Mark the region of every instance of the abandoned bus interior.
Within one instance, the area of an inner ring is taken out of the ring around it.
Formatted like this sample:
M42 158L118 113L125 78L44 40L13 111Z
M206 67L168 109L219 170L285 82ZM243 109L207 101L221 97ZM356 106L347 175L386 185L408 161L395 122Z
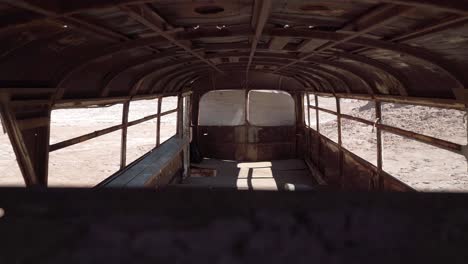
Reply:
M399 263L412 260L467 260L457 254L468 240L468 212L459 209L467 203L468 179L467 161L468 47L468 2L464 0L76 0L0 0L0 233L12 240L0 242L0 263L90 263L113 260L119 263L189 262L200 259L212 262L281 262L312 258L324 262Z

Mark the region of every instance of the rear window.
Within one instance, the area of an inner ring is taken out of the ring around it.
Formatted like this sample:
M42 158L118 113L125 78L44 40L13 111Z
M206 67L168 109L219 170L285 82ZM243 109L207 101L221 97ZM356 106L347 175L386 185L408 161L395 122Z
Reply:
M249 103L248 107L249 111L248 120L252 125L263 126L291 126L295 124L295 116L294 101L290 94L281 91L265 90L253 90L249 92Z
M245 122L245 90L221 90L219 91L212 91L205 94L201 99L199 105L200 110L199 113L199 125L206 126L232 126L243 125Z

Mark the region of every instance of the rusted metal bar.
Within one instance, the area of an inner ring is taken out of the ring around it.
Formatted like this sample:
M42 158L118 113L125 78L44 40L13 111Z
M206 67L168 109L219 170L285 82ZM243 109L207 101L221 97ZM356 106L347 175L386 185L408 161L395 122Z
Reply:
M127 141L128 121L129 108L130 102L126 102L123 106L122 125L121 146L120 166L120 170L121 169L125 168L126 164L126 159Z
M179 95L177 101L177 121L176 126L177 136L181 138L183 138L183 99L181 95Z
M89 35L99 38L103 38L109 40L119 42L117 41L121 41L130 40L130 38L122 34L116 32L112 30L99 25L94 24L90 22L70 16L65 15L61 15L54 11L48 9L44 6L37 4L32 4L26 1L18 0L10 1L12 0L2 0L3 2L7 1L9 5L26 10L43 16L45 17L39 18L44 21L47 19L49 21L57 24L61 26L65 25L83 33Z
M443 108L452 109L463 110L465 109L465 105L456 100L448 99L429 98L411 97L398 96L384 95L374 95L374 97L370 96L366 94L355 94L337 93L334 95L332 93L314 92L313 93L321 96L335 96L341 98L353 99L384 102L397 103L417 105Z
M184 171L183 178L184 178L188 177L190 168L190 152L191 132L190 134L191 128L191 111L190 113L191 107L191 100L192 96L191 93L187 93L189 94L182 94L183 98L184 101L185 99L185 104L183 108L183 133L184 141L185 139L188 143L183 149L183 165Z
M384 186L383 185L382 173L383 169L383 155L382 134L382 130L380 127L376 127L376 131L377 157L377 185L380 190L382 190ZM381 122L382 119L381 104L380 102L375 102L376 123L377 122Z
M312 140L310 132L306 129L307 140L306 144L307 148L306 154L308 154L305 156L310 157L311 155L311 142ZM312 126L310 116L310 94L307 92L305 92L305 93L307 97L307 106L308 124L308 128L311 128Z
M352 54L348 52L340 52L337 56L331 55L333 56L329 58L343 58L351 60L358 62L363 63L372 67L379 69L393 77L402 84L397 86L399 93L399 95L404 96L409 96L407 91L409 87L411 87L410 81L406 75L404 75L402 71L395 68L387 64L381 62L377 60L369 58L365 56L360 55ZM349 89L347 93L350 93Z
M162 104L162 100L161 96L158 100L158 110L157 115L158 113L157 125L157 129L156 127L157 132L156 145L157 147L160 146L160 137L161 119L160 117Z
M455 26L460 25L468 21L468 17L466 16L454 15L450 15L449 17L439 20L435 23L428 25L426 23L420 28L410 32L401 34L397 36L392 37L387 41L398 42L402 42L423 36L428 34L432 34L439 31L446 29L451 26ZM359 48L351 51L351 53L360 53L370 49L365 47L363 48Z
M53 108L54 109L80 108L92 106L101 106L120 103L123 103L129 100L133 101L154 99L162 97L162 94L152 94L148 95L140 95L119 97L97 98L93 98L70 100L61 100L57 101ZM163 95L166 96L173 96L178 94L172 93L168 93ZM27 103L29 100L23 102Z
M117 131L123 128L123 124L118 125L97 131L81 136L68 140L57 143L50 146L50 152L65 148L94 138ZM162 116L177 112L179 109L174 109L160 114L156 114L152 115L133 121L127 123L127 127L133 126Z
M122 10L128 13L130 17L131 17L140 23L144 25L166 39L171 43L181 48L193 56L197 58L207 64L218 72L223 73L217 66L210 61L206 59L202 56L169 34L163 29L158 26L158 22L160 18L154 11L150 9L145 5L135 6L136 7L128 6L121 7Z
M342 146L342 137L341 120L341 112L340 103L340 99L335 97L336 101L337 116L338 128L338 142L339 146Z
M190 138L190 134L191 120L191 116L190 112L192 100L192 95L190 94L184 96L185 100L184 115L185 118L184 123L184 134L189 140Z
M443 57L433 53L427 52L427 50L406 45L397 44L395 43L382 40L369 38L360 36L346 41L348 42L357 45L388 50L415 57L435 66L436 66L446 74L457 80L457 84L455 87L451 87L452 90L458 90L468 85L468 77L451 61ZM349 34L343 33L330 33L307 30L291 29L292 30L277 29L273 29L266 35L273 36L284 36L308 38L319 38L332 41L338 41L349 37ZM277 69L277 71L308 58L307 56L302 57L302 58L287 64ZM459 100L465 98L458 98Z
M306 92L307 100L307 105L308 109L307 107L308 121L309 127L311 127L310 111L310 97L309 93Z
M338 140L338 145L340 150L344 149L343 148L342 143L342 128L341 115L341 111L340 98L335 97L336 101L337 116L337 120ZM341 188L344 189L344 171L343 173L344 161L343 153L344 152L340 151L339 160L339 172L340 178Z
M147 86L152 92L155 91L156 83L163 77L167 78L166 72L160 72L155 74L156 71L163 68L171 68L181 65L179 66L190 63L195 63L195 59L191 58L164 63L147 70L136 76L136 77L132 83L132 90L138 88L138 82L151 76L152 81ZM306 77L309 75L315 75L317 71L330 73L330 70L328 70L322 67L314 65L309 65L309 62L314 62L319 64L323 63L326 65L334 64L332 66L354 74L357 78L364 79L354 70L355 68L349 65L337 62L330 62L318 56L316 56L306 63L298 63L298 67L294 67L294 72L306 72L308 74L301 77ZM262 52L255 55L261 59L267 58L274 62L280 62L276 65L280 66L287 62L284 60L293 60L297 58L291 55L283 54L278 54ZM250 57L248 52L234 52L232 53L213 54L205 56L208 59L218 59L223 58L229 55L238 57ZM110 89L109 84L109 80L113 79L117 79L120 75L124 73L127 68L123 67L121 71L110 76L110 78L105 81L107 88L103 89L108 91ZM376 67L376 64L380 64L374 60L367 58L359 60L359 61L370 65ZM134 63L130 67L142 66L146 63L144 58L139 58L140 62ZM338 73L331 73L335 78L340 79L347 84L347 79ZM387 70L387 74L392 74L392 70ZM217 67L222 67L226 65L221 64ZM364 56L353 55L356 57L362 57ZM255 63L259 63L257 59ZM342 68L344 64L345 68Z
M153 79L148 86L153 92L159 87L165 87L165 84L171 82L175 76L179 76L184 72L189 72L200 71L203 69L207 69L204 74L207 74L209 68L204 66L200 63L192 64L188 67L182 67L176 68L170 71L160 72L156 75L153 74L162 67L173 67L187 63L187 59L180 61L173 61L168 64L164 64L149 70L137 76L134 80L132 86L137 86L142 79L149 78ZM282 74L286 76L290 75L291 78L296 78L299 82L298 76L300 75L302 79L306 79L309 84L303 86L309 87L311 80L315 78L311 76L315 76L324 75L317 73L323 71L323 68L318 67L313 71L309 68L312 66L305 64L300 65L304 67L296 67L290 71L281 71ZM270 61L265 61L264 54L258 54L257 56L262 58L257 59L253 64L257 65L280 66L285 60L270 59ZM222 64L218 67L222 69L228 69L227 67L237 66L241 67L245 65L245 63L232 63L228 64ZM348 67L344 66L344 70L352 74L366 82L366 80L360 75ZM341 64L332 62L326 63L328 64L332 63L334 67L341 68ZM224 57L221 55L217 55L220 58ZM339 79L338 75L333 78ZM245 55L239 54L241 58ZM317 63L321 63L318 60ZM292 74L286 74L290 72ZM170 87L167 87L168 90Z
M177 108L172 110L166 111L160 114L161 115L156 114L145 117L144 118L129 122L128 121L128 126L132 126L155 118L160 117L174 113L175 113L179 110Z
M316 131L318 135L322 135L320 133L320 125L319 127L320 121L319 116L320 116L319 112L317 109L317 107L319 107L318 97L317 95L313 95L315 96L315 100L316 124ZM320 164L321 148L321 144L320 140L319 140L316 145L317 145L317 155L318 153L317 164L318 168L320 168Z
M440 139L429 136L424 135L414 132L386 125L377 123L371 121L356 117L344 114L341 114L341 117L363 123L372 126L379 128L384 131L389 132L401 136L416 140L430 145L448 150L458 154L462 154L462 145L454 143ZM336 112L318 107L315 107L317 110L321 111L335 115L339 115ZM312 105L311 108L314 108Z
M317 111L317 109L319 106L318 100L318 96L317 95L313 95L315 96L315 107L313 106L310 107L315 108L316 116L316 126L317 130L315 131L320 132L319 125L320 121L319 123L319 111Z
M354 21L350 23L350 27L351 26L358 29L358 31L340 39L334 41L328 42L320 47L312 51L310 54L303 56L296 60L279 68L278 71L297 63L305 60L313 55L317 53L331 48L339 44L344 43L359 37L379 27L381 27L393 21L400 15L406 12L413 10L413 8L404 6L405 7L388 4L386 5L382 5L366 13Z
M409 131L398 128L385 125L381 124L376 124L376 127L380 128L384 131L388 132L409 138L441 148L452 151L453 152L457 154L462 154L461 151L463 146L462 145L443 140L436 138L424 135Z
M116 64L113 68L109 70L108 74L104 75L106 76L102 82L102 88L100 93L101 97L107 97L111 88L110 85L113 81L117 80L121 75L135 68L135 67L142 66L155 61L170 58L178 54L177 52L178 48L174 48L160 53L142 56L130 61L126 61L122 64Z
M335 115L338 115L338 113L334 111L318 107L315 107L311 106L311 108L314 108L320 111L321 111Z
M248 79L248 73L257 48L257 45L261 37L264 28L268 20L269 15L271 10L272 4L271 0L255 0L254 5L252 19L251 24L255 31L251 41L251 48L246 70L246 75Z

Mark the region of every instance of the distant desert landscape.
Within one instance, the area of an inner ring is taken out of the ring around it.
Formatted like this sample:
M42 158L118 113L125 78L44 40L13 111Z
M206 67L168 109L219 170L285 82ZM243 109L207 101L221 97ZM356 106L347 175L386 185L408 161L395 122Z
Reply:
M121 130L120 130L51 153L49 159L49 186L54 187L93 187L120 169ZM108 107L54 110L51 117L51 132L50 145L109 127L121 124L123 104L119 104ZM156 119L148 121L128 128L127 145L127 165L155 147L156 143ZM7 134L0 133L0 186L24 186L24 182ZM130 103L129 122L138 119L157 113L157 100L145 100ZM161 144L175 134L177 113L161 117ZM177 108L177 97L163 98L162 112Z
M419 191L444 191L463 192L468 191L467 161L463 156L419 142L384 132L383 141L384 170ZM121 132L118 131L51 153L49 164L49 186L69 186L92 187L119 170ZM464 145L467 144L466 116L463 111L427 107L382 103L383 123ZM101 108L56 110L52 112L51 144L72 138L121 123L122 104ZM376 164L376 139L373 127L353 121L342 119L343 137L344 147L372 163ZM127 164L154 148L156 140L156 119L128 128ZM0 185L5 186L25 186L7 135L0 132ZM373 105L365 101L349 99L341 99L341 109L342 113L375 121ZM157 113L157 101L140 101L130 106L129 121ZM320 112L320 132L334 141L337 137L337 124L335 116ZM161 129L161 143L176 133L176 113L162 118ZM319 98L320 107L332 110L337 110L333 99ZM176 107L177 98L171 98L162 104L163 112ZM311 123L313 128L315 123L315 115L311 115Z
M467 161L464 156L420 142L389 133L383 131L383 169L390 174L417 190L439 192L447 191L454 192L468 192L468 182ZM464 145L467 145L467 133L465 112L457 110L388 103L382 103L382 123L407 130ZM367 125L354 121L342 119L342 134L343 146L354 153L375 165L377 152L375 133L372 126ZM350 115L373 121L375 121L375 111L372 103L360 100L346 99L341 99L341 112ZM320 112L320 132L331 139L337 138L337 124L335 115L325 114L322 120L323 112ZM319 106L326 109L335 110L335 99L319 98Z

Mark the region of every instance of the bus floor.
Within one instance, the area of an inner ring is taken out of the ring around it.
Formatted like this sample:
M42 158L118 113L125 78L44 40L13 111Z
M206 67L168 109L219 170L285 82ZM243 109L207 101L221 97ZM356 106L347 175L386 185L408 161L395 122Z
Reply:
M204 159L200 164L192 164L193 167L200 168L208 168L216 170L216 176L209 177L205 176L192 176L184 180L180 187L194 187L217 188L233 188L241 190L312 190L317 184L304 161L298 159L255 162L242 162L213 159Z

